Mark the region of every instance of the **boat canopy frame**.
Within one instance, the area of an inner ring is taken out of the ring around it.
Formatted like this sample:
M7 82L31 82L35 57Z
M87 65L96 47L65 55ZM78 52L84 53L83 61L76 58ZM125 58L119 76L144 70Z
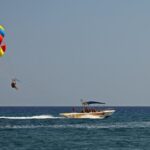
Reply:
M93 104L106 104L104 102L92 101L82 101L84 100L81 101L83 106L87 106Z

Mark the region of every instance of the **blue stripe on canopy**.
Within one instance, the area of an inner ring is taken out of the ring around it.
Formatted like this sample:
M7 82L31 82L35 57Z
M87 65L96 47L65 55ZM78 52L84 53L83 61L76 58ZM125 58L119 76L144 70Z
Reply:
M4 38L5 32L4 31L0 29L0 33Z

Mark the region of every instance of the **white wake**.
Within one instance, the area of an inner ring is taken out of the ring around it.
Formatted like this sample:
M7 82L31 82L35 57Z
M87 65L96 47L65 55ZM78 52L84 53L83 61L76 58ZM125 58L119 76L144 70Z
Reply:
M17 119L15 120L19 119L23 119L21 120L26 119L52 119L63 118L61 117L57 117L50 115L37 115L33 116L0 116L0 119Z

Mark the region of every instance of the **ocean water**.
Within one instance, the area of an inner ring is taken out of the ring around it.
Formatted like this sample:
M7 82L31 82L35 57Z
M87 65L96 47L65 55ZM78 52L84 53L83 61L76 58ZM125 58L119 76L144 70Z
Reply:
M59 116L59 113L64 112L68 112L73 109L70 107L0 107L0 150L150 150L150 107L113 107L116 111L111 117L104 119L67 119Z

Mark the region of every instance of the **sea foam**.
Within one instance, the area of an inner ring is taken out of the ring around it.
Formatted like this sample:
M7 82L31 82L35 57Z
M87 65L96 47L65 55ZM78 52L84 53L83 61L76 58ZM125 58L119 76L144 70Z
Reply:
M62 117L57 117L50 115L36 115L34 116L0 116L0 119L16 119L17 121L17 119L21 120L26 119L55 119L60 118Z

